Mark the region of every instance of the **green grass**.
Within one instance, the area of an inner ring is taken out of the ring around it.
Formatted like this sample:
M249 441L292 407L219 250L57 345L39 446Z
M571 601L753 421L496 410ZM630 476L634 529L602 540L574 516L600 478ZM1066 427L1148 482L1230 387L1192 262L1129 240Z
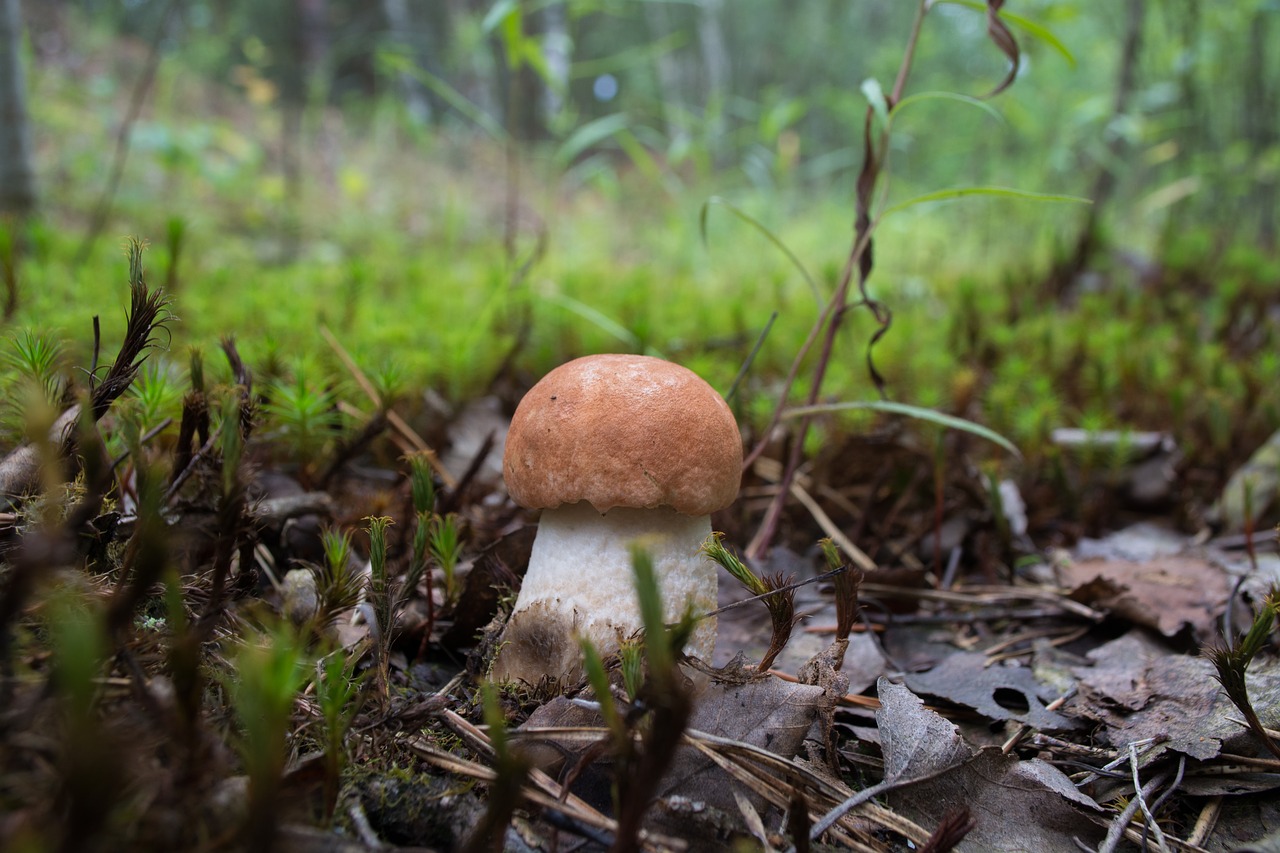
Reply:
M706 199L720 194L761 223L803 263L824 299L833 291L852 236L852 174L816 187L793 175L762 191L731 170L676 193L627 165L562 177L550 151L531 150L522 168L519 224L514 259L503 248L507 175L502 152L474 141L407 133L392 109L376 105L347 126L319 110L308 114L302 195L296 209L289 206L273 153L279 114L201 83L166 58L152 108L138 126L112 223L84 265L73 264L103 180L104 146L125 93L108 73L87 86L53 67L37 75L33 108L38 124L45 213L25 230L18 310L5 330L20 341L28 328L62 341L73 365L90 363L93 315L101 314L105 359L122 333L127 271L119 247L126 234L152 239L148 277L154 285L168 278L170 236L180 230L183 244L173 292L173 340L132 394L146 427L177 413L188 346L201 347L214 385L231 381L216 341L233 334L268 400L268 424L307 453L333 429L325 404L333 395L365 405L316 328L326 325L369 375L395 373L402 389L431 388L456 401L484 392L528 319L531 329L515 368L529 379L583 352L646 350L683 362L725 391L773 312L779 315L735 404L744 419L763 424L777 402L777 388L820 308L806 279L766 236L721 209L709 209L704 243L699 222ZM1227 246L1211 228L1169 241L1160 289L1141 293L1134 273L1121 266L1104 270L1106 285L1065 306L1047 306L1040 281L1077 217L1074 207L1014 199L972 198L919 205L888 217L877 234L871 292L894 311L894 325L874 351L892 399L973 419L1014 440L1035 463L1055 426L1170 429L1215 460L1280 426L1280 414L1264 393L1277 364L1275 334L1266 322L1249 332L1280 286L1280 260L1246 246ZM831 403L873 399L864 348L876 326L865 310L849 312L822 390ZM905 174L892 178L889 205L941 188ZM874 415L833 415L828 431L866 427ZM1125 231L1126 250L1154 245L1152 228ZM986 164L977 176L985 183L1018 184ZM790 402L802 402L811 365L805 365ZM546 250L519 276L540 237ZM1008 104L1015 126L1026 103ZM912 108L917 124L935 104Z

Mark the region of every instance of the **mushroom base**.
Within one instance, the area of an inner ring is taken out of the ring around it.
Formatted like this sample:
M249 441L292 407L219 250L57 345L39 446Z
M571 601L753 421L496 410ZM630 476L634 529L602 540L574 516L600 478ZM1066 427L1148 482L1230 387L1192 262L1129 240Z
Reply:
M642 628L634 582L630 545L641 543L652 557L662 596L665 622L676 622L690 603L696 614L716 609L716 566L699 551L711 531L709 516L690 517L665 507L654 509L615 508L603 515L584 502L544 511L534 541L529 567L511 616L501 638L492 673L494 680L521 680L535 684L545 675L569 680L581 676L581 653L574 634L588 638L603 656L617 651L621 640ZM685 653L710 661L714 647L716 621L713 617L700 620Z

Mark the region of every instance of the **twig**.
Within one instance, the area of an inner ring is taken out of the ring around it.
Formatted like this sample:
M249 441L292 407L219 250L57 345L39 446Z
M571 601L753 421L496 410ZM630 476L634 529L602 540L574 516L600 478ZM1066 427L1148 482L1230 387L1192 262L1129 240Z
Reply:
M1144 752L1152 747L1164 743L1168 738L1164 735L1134 741L1129 744L1130 748L1142 747ZM1126 753L1103 765L1102 770L1112 770L1129 760L1129 755ZM1090 775L1075 783L1077 787L1081 787L1097 779L1096 775Z
M162 54L161 45L171 15L178 5L177 0L169 0L162 12L150 45L146 65L134 87L128 111L118 130L110 176L96 207L91 222L90 228L76 254L75 265L79 266L87 261L98 238L106 226L116 194L120 185L129 151L129 143L132 128L139 118L145 98L153 83Z
M858 566L865 571L873 571L877 569L876 563L850 540L825 512L796 478L790 484L790 493L808 510L823 532L845 551ZM753 469L766 479L778 482L781 478L776 470L771 471L769 466L761 464L766 460L760 460ZM750 544L747 551L752 553Z
M1135 799L1144 816L1144 840L1148 827L1153 833L1158 847L1161 853L1169 853L1168 847L1163 832L1155 818L1153 810L1149 807L1146 800L1149 792L1143 790L1139 775L1139 768L1140 764L1136 746L1131 742L1129 746L1129 757L1135 790ZM1152 791L1156 790L1153 786Z
M457 480L442 464L434 451L394 410L386 408L386 419L394 430L412 445L414 450L423 454L427 461L440 477L442 482L451 489L457 485ZM360 388L375 405L381 406L383 402L371 382L334 335L324 324L318 328L321 334Z
M556 809L586 824L612 833L617 831L617 822L603 815L579 797L566 791L554 780L541 770L533 769L529 772L529 779L537 788L523 791L523 796L541 807ZM484 732L451 710L446 708L439 717L448 727L461 736L475 749L484 755L491 755L492 749L488 737ZM420 738L410 738L405 741L420 754L433 753L442 760L455 762L454 766L467 769L454 770L483 779L493 771L489 768L435 749ZM684 841L641 830L639 838L645 845L660 845L675 849L685 849L688 845Z
M1115 853L1125 830L1141 806L1142 796L1155 791L1166 780L1166 774L1158 774L1149 780L1145 788L1138 788L1134 799L1130 801L1126 807L1112 822L1102 844L1098 849L1096 853Z
M1222 809L1223 799L1222 794L1208 798L1198 816L1191 832L1187 839L1188 843L1200 845L1207 841L1215 828Z
M1028 724L1022 724L1019 728L1001 747L1002 754L1009 754L1034 728ZM1045 711L1054 712L1058 710L1077 693L1077 689L1074 685L1063 694L1045 706Z
M1180 754L1179 757L1178 769L1172 782L1164 791L1151 807L1152 822L1154 823L1154 816L1159 813L1163 805L1178 789L1183 781L1186 765L1186 756ZM1144 831L1144 846L1146 844Z

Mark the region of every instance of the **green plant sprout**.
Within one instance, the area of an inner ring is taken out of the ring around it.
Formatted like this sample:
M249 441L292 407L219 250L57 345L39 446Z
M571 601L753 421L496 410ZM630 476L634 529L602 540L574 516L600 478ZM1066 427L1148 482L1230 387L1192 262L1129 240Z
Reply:
M287 623L280 621L263 633L248 638L233 654L234 670L223 675L223 681L240 724L240 756L249 779L249 803L243 838L249 850L270 851L274 838L278 813L277 798L287 755L287 738L295 699L305 673L301 645Z
M166 419L172 419L179 414L182 394L166 366L158 361L152 361L144 366L130 388L129 395L138 408L139 425L145 432L160 425Z
M391 637L395 615L395 599L387 569L387 550L386 529L393 523L390 517L381 516L365 518L369 525L367 529L370 541L370 558L369 602L373 618L366 620L373 635L377 673L377 686L380 696L385 700L389 694L389 660Z
M521 791L527 779L529 768L527 761L512 748L498 692L492 682L481 684L480 695L493 762L494 779L490 781L486 808L474 829L459 849L463 853L478 853L503 849L503 837L521 798Z
M124 788L120 746L105 728L98 714L98 682L110 649L103 610L78 590L61 585L44 603L53 654L51 687L59 698L65 727L61 736L62 788L58 793L65 824L79 832L93 832L101 826Z
M841 559L836 544L829 538L822 538L818 543L823 554L828 570L833 576L837 614L836 641L847 640L858 614L860 586L864 576L862 569L850 565Z
M764 672L768 670L777 656L785 647L798 620L794 605L795 591L791 584L794 578L784 578L781 573L771 576L762 577L757 575L723 545L723 533L714 533L702 544L702 553L727 571L746 588L751 595L760 597L769 612L771 624L771 637L769 646L757 666L757 671Z
M456 569L460 556L460 539L456 515L450 513L444 516L432 515L428 525L428 546L432 557L442 570L446 601L452 603L456 601L459 591L457 586Z
M337 399L335 392L327 387L318 387L299 373L294 379L274 381L270 384L263 410L269 426L275 428L294 459L301 461L304 465L322 454L329 443L338 433L339 425L336 407Z
M4 366L17 374L19 378L30 382L42 391L45 399L52 405L61 402L65 388L66 353L62 344L50 335L27 329L9 338L9 348L4 355Z
M1226 638L1227 645L1210 648L1206 654L1215 667L1215 676L1230 700L1240 710L1249 728L1265 748L1280 759L1280 742L1269 733L1258 716L1250 699L1246 679L1246 672L1250 663L1263 648L1272 632L1280 626L1280 587L1273 586L1264 600L1249 630L1238 639Z
M315 620L318 628L325 632L346 613L358 605L364 582L363 578L354 567L350 533L332 528L325 528L320 535L325 557L322 565L315 567L318 604Z
M333 821L342 773L349 759L345 741L352 721L360 706L356 698L360 695L362 679L352 677L344 651L338 648L321 659L316 665L315 696L320 710L324 728L325 804L325 816L328 821Z

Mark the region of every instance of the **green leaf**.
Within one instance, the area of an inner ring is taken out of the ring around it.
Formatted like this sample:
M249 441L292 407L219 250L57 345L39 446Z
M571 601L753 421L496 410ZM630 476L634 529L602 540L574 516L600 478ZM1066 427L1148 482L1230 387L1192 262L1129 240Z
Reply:
M857 401L851 402L824 404L791 408L782 413L784 418L791 418L853 410L869 410L902 415L933 423L944 428L961 430L985 439L1002 447L1016 457L1021 458L1021 453L1010 441L994 431L980 424L923 407L889 401Z
M629 119L625 113L615 113L591 121L577 128L555 152L554 159L558 167L565 168L582 152L625 129L628 125Z
M639 349L643 346L640 338L624 326L593 307L566 295L554 293L540 295L543 300L560 306L585 319L602 330L624 342L633 349ZM659 355L653 348L647 347L644 354Z
M515 15L518 11L518 0L498 0L485 16L481 24L481 31L487 35L491 34L510 17Z
M652 65L658 57L676 51L690 41L690 35L682 31L677 31L640 45L621 49L605 57L579 60L575 58L570 70L570 80L591 79L603 74L619 72L632 68Z
M878 81L873 78L868 78L859 86L862 92L882 126L887 128L889 124L889 107L883 91Z
M588 638L579 635L577 639L583 655L584 669L589 683L595 695L607 728L616 741L622 742L627 736L626 728L613 698L607 673L598 651Z
M452 107L469 119L496 141L504 143L509 140L509 135L500 123L466 98L445 81L427 72L423 72L420 76L421 81L447 102Z
M643 547L634 544L630 550L640 613L645 632L645 643L651 671L655 678L670 673L674 660L667 638L660 589L652 557Z
M618 142L633 164L642 175L649 180L659 184L664 183L662 169L646 148L629 129L623 129L617 132L617 138Z
M377 61L383 73L404 75L412 78L430 89L456 110L484 131L497 142L504 143L509 141L509 136L500 123L469 100L450 84L444 80L418 66L412 57L390 50L378 51Z
M889 114L895 118L907 105L928 100L951 100L977 107L1003 123L1005 118L987 101L977 98L953 92L943 91L929 91L915 94L907 97L895 104Z
M1023 16L1001 9L998 16L1008 23L1022 30L1031 36L1045 43L1062 55L1067 62L1074 67L1077 63L1075 57L1065 45L1047 28ZM947 3L963 6L985 14L987 7L985 0L934 0L938 3Z
M800 260L782 240L769 228L734 204L719 196L712 196L702 205L699 218L700 231L704 246L707 242L707 226L710 208L715 205L723 207L742 221L753 227L774 245L787 258L803 277L812 292L820 310L825 304L816 282Z
M998 186L976 186L974 187L959 187L940 190L917 196L889 207L880 214L881 218L918 204L939 201L945 201L970 196L989 196L1058 203L1062 202L1092 204L1092 199L1076 196L1040 193Z

